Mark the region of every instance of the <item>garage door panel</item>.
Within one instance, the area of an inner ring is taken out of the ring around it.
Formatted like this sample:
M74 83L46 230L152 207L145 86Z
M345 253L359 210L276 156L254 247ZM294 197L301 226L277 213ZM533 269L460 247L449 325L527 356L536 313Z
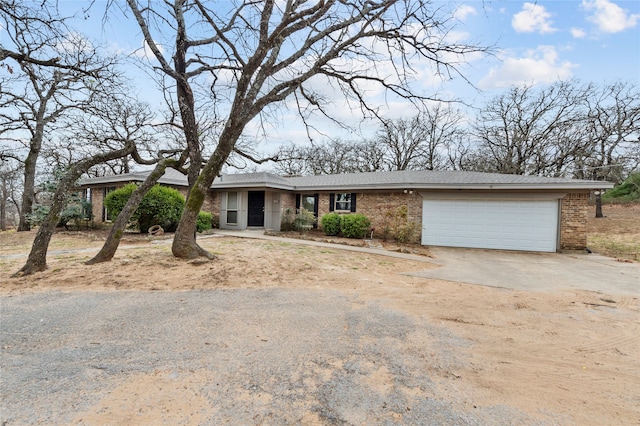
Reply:
M433 245L539 251L555 251L556 247L558 222L558 200L444 200L430 199L423 202L423 229L422 242L426 245Z

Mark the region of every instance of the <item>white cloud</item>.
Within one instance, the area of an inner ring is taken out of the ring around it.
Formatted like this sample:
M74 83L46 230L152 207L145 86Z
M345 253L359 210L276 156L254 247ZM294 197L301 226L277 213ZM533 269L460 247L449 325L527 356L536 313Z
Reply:
M579 28L571 28L571 33L574 38L582 38L586 37L587 34L583 29Z
M136 56L142 58L150 59L154 59L155 61L155 56L151 49L146 41L147 40L143 40L143 48L139 49L137 49L133 52L132 53ZM164 50L161 44L156 43L156 45L161 53L164 53Z
M455 10L454 14L454 18L459 19L457 20L464 21L470 15L476 15L477 13L476 9L474 7L467 5L461 5Z
M615 33L623 31L627 29L635 27L640 19L640 14L631 14L626 10L608 0L599 0L589 1L583 0L582 5L585 10L594 13L586 18L596 25L600 31L607 33Z
M69 32L61 40L56 43L56 49L60 52L89 52L96 49L93 45L84 35L77 32Z
M554 46L539 46L535 49L527 51L525 57L506 57L500 67L496 67L491 69L486 77L481 80L479 84L481 88L503 88L515 85L545 83L551 83L558 80L565 80L572 77L572 69L578 66L568 61L559 61L558 54Z
M544 7L534 3L525 2L523 6L522 11L514 15L512 21L512 26L516 32L538 32L541 34L555 33L556 29L552 27L551 15Z

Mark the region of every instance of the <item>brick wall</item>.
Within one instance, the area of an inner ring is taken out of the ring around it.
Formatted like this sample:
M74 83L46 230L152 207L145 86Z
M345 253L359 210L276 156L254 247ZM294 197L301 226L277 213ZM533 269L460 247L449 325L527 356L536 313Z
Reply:
M281 217L283 217L287 210L287 209L295 215L296 199L295 193L289 192L280 192L280 199Z
M585 250L587 242L586 239L588 206L589 192L583 193L571 193L566 195L561 201L560 238L560 250Z
M415 223L415 232L413 238L413 242L420 242L421 237L422 207L422 198L416 193L410 194L400 191L396 192L371 192L357 193L356 200L356 213L362 213L370 219L372 227L376 229L374 237L381 238L383 235L383 231L388 222L387 212L392 212L403 206L407 207L407 220L411 222ZM323 192L319 194L319 220L324 215L329 213L329 203L330 199L329 192Z
M357 212L366 215L371 221L372 227L376 229L374 237L380 238L383 236L384 228L389 226L389 215L395 215L399 208L404 206L407 210L407 221L415 223L415 231L413 234L412 242L420 242L421 238L422 218L422 197L415 193L411 194L400 191L398 192L376 192L358 193L357 200Z
M102 223L102 214L103 204L104 196L103 198L104 191L103 193L103 188L97 188L93 187L91 190L91 199L90 199L92 206L92 219L94 223Z
M91 190L92 217L93 224L99 224L103 223L103 213L104 197L105 187L92 187ZM108 188L113 188L117 189L125 185L122 183L118 183L109 185Z

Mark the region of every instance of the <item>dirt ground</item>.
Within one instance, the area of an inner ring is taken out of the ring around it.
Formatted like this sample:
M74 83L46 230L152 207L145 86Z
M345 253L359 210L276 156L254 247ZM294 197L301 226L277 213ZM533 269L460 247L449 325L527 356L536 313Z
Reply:
M605 255L623 260L631 260L640 262L640 203L633 204L604 204L602 208L604 217L595 219L595 206L590 206L589 211L590 215L588 225L588 247L595 252Z
M464 368L445 373L455 378L454 387L472 389L477 405L503 404L525 412L544 422L548 413L560 416L565 424L640 424L640 304L637 297L581 291L536 292L508 290L407 276L402 274L435 267L426 255L423 262L283 242L241 239L229 237L209 237L201 240L201 245L220 257L215 262L185 261L172 258L168 238L128 237L112 262L91 266L82 264L99 250L104 234L92 231L56 233L51 244L48 270L29 277L9 278L22 265L34 234L0 232L0 294L2 298L55 291L70 292L110 292L122 290L174 292L193 289L264 288L305 289L339 291L365 302L376 302L414 317L427 320L448 328L454 335L471 342L463 355L469 360ZM126 383L85 415L94 424L128 418L136 405L144 404L149 420L167 421L185 415L204 404L196 394L179 392L169 386L167 377L159 372ZM592 243L599 239L640 241L640 206L624 207L604 207L607 218L589 221L589 237L592 248L605 254L612 253ZM390 386L383 374L375 377L376 386ZM127 398L128 404L114 404L113 399ZM206 381L206 373L201 377L188 379L197 382ZM617 253L622 259L639 258ZM322 424L316 419L309 419L308 424Z

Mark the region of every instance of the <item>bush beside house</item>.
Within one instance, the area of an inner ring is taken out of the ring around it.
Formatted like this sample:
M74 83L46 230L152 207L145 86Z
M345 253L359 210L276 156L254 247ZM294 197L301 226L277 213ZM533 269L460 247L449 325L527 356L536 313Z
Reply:
M213 217L212 213L200 211L197 218L196 227L197 232L200 233L209 230L213 228Z
M137 222L140 233L144 233L148 232L149 228L155 225L161 225L165 231L173 232L176 229L185 204L184 197L177 190L159 185L155 185L145 196L130 220ZM137 187L133 182L123 187L109 193L105 199L104 204L114 215L118 215L123 208L130 197Z
M336 213L330 213L323 216L321 220L322 228L325 233L325 235L330 236L336 236L340 234L341 225L340 227L341 222L340 215Z
M359 213L342 215L335 213L330 213L323 216L321 221L323 229L326 235L331 236L341 235L347 238L364 238L368 233L371 226L370 220L364 215Z

